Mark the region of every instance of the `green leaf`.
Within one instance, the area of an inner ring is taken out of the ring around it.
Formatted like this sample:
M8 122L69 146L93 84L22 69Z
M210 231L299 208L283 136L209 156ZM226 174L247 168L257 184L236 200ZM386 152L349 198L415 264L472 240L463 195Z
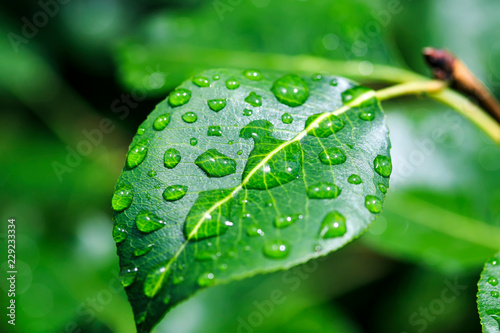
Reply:
M385 194L380 191L380 183L385 188L389 186L390 161L384 159L384 167L377 172L381 155L390 158L388 131L384 123L384 116L372 90L358 86L340 77L312 77L286 76L280 73L231 70L211 70L200 75L210 81L210 87L199 86L200 76L185 82L166 100L160 103L139 129L132 143L125 168L117 184L115 195L127 195L127 201L116 197L114 202L132 202L125 210L122 203L115 208L115 224L120 231L117 244L124 285L133 308L139 332L147 332L162 318L168 309L202 288L276 270L285 269L340 248L363 232L379 213ZM170 120L164 128L155 127L158 118ZM195 113L197 118L194 122L184 120L185 113ZM240 82L237 89L227 88L226 80ZM210 136L212 126L220 127L221 136ZM223 107L212 108L212 100L224 100ZM373 113L372 120L363 120L360 114ZM363 181L354 183L347 181L353 174ZM285 123L281 120L284 113L290 114ZM174 155L175 163L164 163Z
M499 284L500 276L500 253L497 253L494 257L489 260L485 265L478 284L478 292L477 296L478 308L484 333L496 333L500 332L500 288Z

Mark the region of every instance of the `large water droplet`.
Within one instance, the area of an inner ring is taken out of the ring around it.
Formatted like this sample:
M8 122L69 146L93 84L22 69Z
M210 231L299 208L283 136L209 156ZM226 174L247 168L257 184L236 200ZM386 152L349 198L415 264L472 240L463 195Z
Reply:
M208 87L210 86L210 82L206 77L200 76L195 76L197 77L193 77L192 82L199 87Z
M221 235L227 231L233 224L226 216L229 216L230 210L227 202L220 205L220 201L226 199L231 193L233 189L228 189L226 190L217 190L201 192L188 214L186 218L184 232L186 238L190 240L197 240ZM218 208L208 213L207 212L214 204L218 204Z
M181 88L174 90L170 95L168 99L169 104L173 107L176 107L181 106L189 102L189 101L191 97L191 91L187 89Z
M227 89L234 90L240 87L240 83L237 80L233 79L229 79L226 81L226 85Z
M215 112L219 112L220 111L226 107L227 101L226 99L211 99L213 100L208 100L207 103L210 109Z
M351 88L344 91L341 95L343 103L346 104L352 101L358 97L372 90L368 88L363 86L355 86Z
M174 148L170 148L165 151L164 156L164 164L167 168L171 169L177 166L178 164L181 160L181 156L180 152L176 149Z
M274 83L271 89L277 100L282 103L291 107L296 107L304 104L309 96L309 89L307 85L303 79L296 75L285 75L274 82Z
M193 123L197 121L197 114L193 112L187 112L182 115L182 117L183 121L187 123Z
M365 206L370 212L375 213L380 213L382 209L382 202L378 197L371 195L367 195L365 198Z
M341 189L333 183L325 182L319 182L308 187L306 192L308 197L312 199L332 199L337 197L341 194Z
M213 273L209 272L204 272L206 273L203 273L198 277L197 282L200 287L206 287L214 284L215 282L214 277L215 279L215 275Z
M289 246L286 242L279 240L275 240L265 244L264 249L264 254L270 258L277 259L282 259L288 256L290 249L290 244Z
M323 220L320 230L320 237L325 238L331 238L340 237L344 235L347 231L346 220L344 216L337 211L332 211L327 214Z
M255 93L256 92L252 92L245 98L245 102L246 102L255 107L259 107L262 106L262 96Z
M315 114L308 117L305 124L305 129L308 130L308 135L317 136L315 137L325 138L337 132L343 128L345 124L341 119L336 116L332 114L325 116L319 123L312 125L315 120L319 117L325 114Z
M264 231L257 225L251 225L246 228L246 232L248 236L252 237L263 236L265 235Z
M222 131L220 126L209 126L208 128L207 135L210 136L222 136Z
M134 191L132 186L128 184L126 184L118 187L115 191L112 198L112 206L113 210L118 211L122 211L128 208L131 204L133 199Z
M362 180L360 176L356 174L351 174L347 179L349 183L357 185L362 183Z
M127 230L126 229L126 225L122 223L117 223L119 224L114 225L112 234L113 236L113 238L116 243L120 243L124 241L127 238L128 234Z
M495 298L499 298L500 297L500 293L497 291L492 291L491 290L490 295Z
M282 122L286 124L291 124L293 122L293 118L291 114L289 113L284 113L281 117Z
M499 285L498 284L498 279L492 276L490 277L489 277L487 281L490 285L495 286Z
M148 143L139 143L137 144L131 148L127 155L127 168L132 169L136 167L142 163L146 156L148 152L148 149L146 145Z
M336 165L344 163L346 161L346 157L342 150L336 147L332 147L330 148L324 149L319 155L320 162L326 165Z
M169 115L171 114L165 114L161 115L155 120L153 124L153 128L158 131L160 131L166 128L170 121L171 116Z
M301 214L287 214L289 215L285 215L276 217L275 222L274 220L275 227L280 228L284 228L296 223L300 221L305 217Z
M187 186L179 185L171 185L173 186L168 186L163 193L163 198L167 201L175 201L179 200L185 196L187 192L188 188Z
M210 177L223 177L232 174L236 172L236 161L233 159L226 156L215 149L209 149L202 154L197 157L195 164L200 168Z
M152 213L145 211L143 211L136 216L135 222L137 227L141 232L148 233L152 232L164 227L166 223Z
M144 247L140 248L134 250L134 255L135 257L139 257L144 255L150 252L153 248L154 244L150 244Z
M375 114L374 110L364 110L359 114L359 118L362 120L366 121L370 121L374 120L375 116Z
M143 135L145 132L145 128L143 127L139 127L137 131L137 135Z
M255 120L246 125L240 132L240 137L247 139L252 138L254 141L254 147L250 154L246 165L242 175L243 180L249 177L243 184L245 188L254 189L268 189L288 183L300 177L300 173L302 169L302 152L300 144L298 141L287 144L263 163L262 160L278 147L284 143L284 141L272 137L273 130L273 126L269 121L263 120Z
M120 273L120 280L123 286L126 287L130 286L135 280L137 275L138 270L137 266L132 268L123 268Z
M259 81L263 79L263 74L256 70L245 70L243 73L245 77L253 81Z
M243 115L246 116L251 116L253 112L251 109L246 109L246 107L243 111Z
M380 183L379 182L378 187L380 191L381 192L385 194L387 193L387 186L383 185L385 184Z
M392 169L392 165L391 161L388 157L381 155L379 155L374 159L374 163L373 161L375 171L380 175L384 177L388 177L391 175Z
M147 297L151 298L155 296L159 292L170 272L166 269L165 265L160 265L150 271L147 275L144 282L144 293Z

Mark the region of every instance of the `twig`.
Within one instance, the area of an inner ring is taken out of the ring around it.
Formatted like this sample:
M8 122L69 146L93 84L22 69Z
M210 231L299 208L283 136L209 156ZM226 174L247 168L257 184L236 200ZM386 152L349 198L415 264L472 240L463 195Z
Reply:
M429 47L423 50L424 57L428 64L433 70L433 76L437 79L449 82L454 89L472 97L476 97L478 102L482 108L490 114L496 121L500 123L500 104L490 91L468 68L465 64L448 51Z

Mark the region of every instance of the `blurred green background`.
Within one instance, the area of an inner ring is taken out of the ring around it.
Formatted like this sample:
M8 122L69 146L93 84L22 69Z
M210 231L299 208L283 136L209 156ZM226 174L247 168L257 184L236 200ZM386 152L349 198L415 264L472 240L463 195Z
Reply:
M134 332L132 312L118 278L118 261L111 233L112 228L110 201L115 182L122 169L128 145L138 126L155 106L173 87L200 70L217 67L266 68L296 71L285 56L304 55L360 63L352 77L371 86L380 87L371 76L373 65L380 64L406 68L429 76L419 53L424 46L446 47L456 54L500 97L500 3L496 0L214 0L179 0L119 1L115 0L21 1L0 4L0 96L2 103L0 116L1 252L6 253L7 218L17 219L17 326L8 326L4 314L0 323L0 332ZM425 99L409 98L385 103L391 135L394 170L384 212L363 237L324 259L313 261L286 272L279 272L205 290L169 313L155 332L481 332L475 301L476 285L484 261L500 248L500 149L462 117L445 107ZM3 296L8 288L5 277L0 280ZM6 254L2 254L2 277L6 271ZM8 298L0 297L3 310ZM309 76L307 67L299 69Z

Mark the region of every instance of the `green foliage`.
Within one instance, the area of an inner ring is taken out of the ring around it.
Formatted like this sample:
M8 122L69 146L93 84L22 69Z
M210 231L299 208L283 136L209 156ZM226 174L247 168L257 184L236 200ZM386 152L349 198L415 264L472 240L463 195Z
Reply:
M133 187L133 198L129 207L123 210L124 198L115 198L115 225L121 229L118 246L123 281L134 310L139 331L149 331L163 316L166 311L201 288L290 267L338 249L364 231L380 212L385 193L380 191L380 185L387 189L391 169L388 133L380 107L371 90L357 86L343 78L284 76L280 73L230 70L212 70L184 83L168 99L160 103L142 125L131 145L126 166L117 184L117 196L130 195L120 189ZM166 150L171 157L172 148L180 153L174 164L165 164ZM187 123L183 117L187 112L196 113L197 121ZM222 136L211 136L209 129L216 125L222 130ZM134 251L151 246L144 256L133 256ZM236 89L227 88L227 80L241 83ZM158 119L168 119L166 127L157 128ZM347 181L354 174L363 181L357 184ZM359 116L368 111L374 115L371 121ZM293 118L292 122L281 122L284 112ZM213 100L224 100L224 106L212 107ZM210 82L210 86L199 85L201 77ZM243 115L244 108L252 110L252 116ZM178 101L179 92L188 97Z
M479 312L484 333L496 333L500 332L500 288L499 284L500 276L500 253L490 259L485 265L478 284L478 291L477 298Z

